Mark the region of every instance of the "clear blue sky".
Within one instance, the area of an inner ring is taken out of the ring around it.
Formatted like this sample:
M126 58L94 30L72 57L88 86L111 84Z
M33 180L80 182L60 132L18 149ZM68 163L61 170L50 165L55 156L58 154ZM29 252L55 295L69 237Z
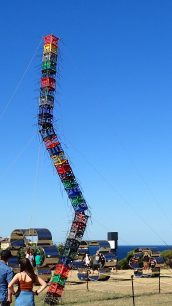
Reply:
M119 244L172 244L171 232L172 228L172 138L172 5L172 1L146 0L142 1L132 0L64 0L10 1L1 2L0 34L1 82L0 124L1 128L0 179L1 190L0 195L1 208L0 213L0 236L9 236L14 228L47 227L52 231L54 242L64 242L73 217L73 211L54 168L38 134L37 119L42 46L41 41L44 35L51 33L60 37L60 52L55 111L55 126L65 151L69 157L73 170L81 185L86 199L89 203L92 214L85 236L86 239L106 239L107 231L119 231Z

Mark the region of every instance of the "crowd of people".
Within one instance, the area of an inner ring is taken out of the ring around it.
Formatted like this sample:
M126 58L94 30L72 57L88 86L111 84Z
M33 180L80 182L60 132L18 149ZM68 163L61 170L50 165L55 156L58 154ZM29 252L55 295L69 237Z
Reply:
M8 261L12 255L10 250L8 249L1 251L0 270L0 306L8 306L12 303L12 299L15 298L15 306L35 306L34 297L35 295L39 295L46 287L47 285L45 281L37 275L36 271L37 271L36 267L40 267L42 265L43 259L39 251L34 252L30 247L25 253L24 258L21 258L19 262L20 272L15 275L12 270L8 265ZM105 261L105 256L97 250L96 255L90 258L88 254L86 254L84 260L85 264L88 268L92 267L93 271L103 268ZM34 284L39 284L39 288L36 290L34 290Z
M139 274L144 272L148 272L148 273L154 269L155 267L156 269L157 263L156 258L152 257L150 253L146 251L142 254L140 255L142 256L137 256L137 254L130 258L129 264L131 268L133 268L135 271L136 274L138 269L139 273Z
M97 270L103 268L105 263L105 258L103 254L101 252L97 251L95 255L91 258L86 252L84 259L83 260L84 262L87 267L90 267L94 270L92 271Z
M11 254L11 250L8 249L1 251L0 270L0 306L9 306L12 302L13 296L15 299L15 306L35 306L34 297L35 295L39 295L47 286L46 282L35 273L34 269L34 265L39 266L42 260L41 256L38 252L34 257L32 250L27 251L25 258L20 259L19 264L20 268L20 272L15 275L12 270L8 265L8 261L12 255ZM38 290L34 290L34 284L39 284Z
M143 268L145 271L150 269L151 267L151 269L155 267L156 266L156 262L155 258L151 257L148 252L145 252L143 258Z

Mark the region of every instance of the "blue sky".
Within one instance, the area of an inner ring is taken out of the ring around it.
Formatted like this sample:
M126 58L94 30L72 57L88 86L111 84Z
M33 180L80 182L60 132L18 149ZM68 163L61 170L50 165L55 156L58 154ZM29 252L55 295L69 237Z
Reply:
M55 112L55 127L76 176L82 187L84 195L89 204L92 216L85 234L85 239L106 239L108 231L119 231L119 244L172 244L171 235L172 223L171 219L172 211L172 143L171 139L172 131L172 18L172 1L146 0L142 1L130 0L69 0L33 1L8 1L1 3L0 33L1 37L0 57L1 61L1 83L0 124L1 128L0 175L1 190L0 194L1 208L0 236L9 236L14 228L47 227L52 231L54 242L64 242L73 217L73 211L54 168L38 134L37 119L42 46L42 36L51 33L60 37L60 49Z

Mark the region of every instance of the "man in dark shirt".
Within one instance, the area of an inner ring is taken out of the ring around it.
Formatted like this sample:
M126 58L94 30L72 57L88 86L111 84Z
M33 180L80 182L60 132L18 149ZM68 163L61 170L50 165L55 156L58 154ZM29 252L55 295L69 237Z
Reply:
M9 306L12 301L12 296L10 295L8 295L8 284L11 280L13 277L13 272L11 268L7 265L8 260L11 256L11 251L8 249L1 251L0 269L0 306Z

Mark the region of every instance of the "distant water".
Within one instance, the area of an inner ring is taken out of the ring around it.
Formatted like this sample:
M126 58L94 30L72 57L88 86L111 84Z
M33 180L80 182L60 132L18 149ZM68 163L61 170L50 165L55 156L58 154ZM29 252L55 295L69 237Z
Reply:
M137 248L145 248L145 247L149 248L162 252L162 251L171 249L172 251L172 245L168 246L164 245L157 245L159 246L153 245L154 246L146 245L147 246L139 245L128 245L124 246L118 246L117 256L119 260L120 260L126 257L128 253L129 252Z

